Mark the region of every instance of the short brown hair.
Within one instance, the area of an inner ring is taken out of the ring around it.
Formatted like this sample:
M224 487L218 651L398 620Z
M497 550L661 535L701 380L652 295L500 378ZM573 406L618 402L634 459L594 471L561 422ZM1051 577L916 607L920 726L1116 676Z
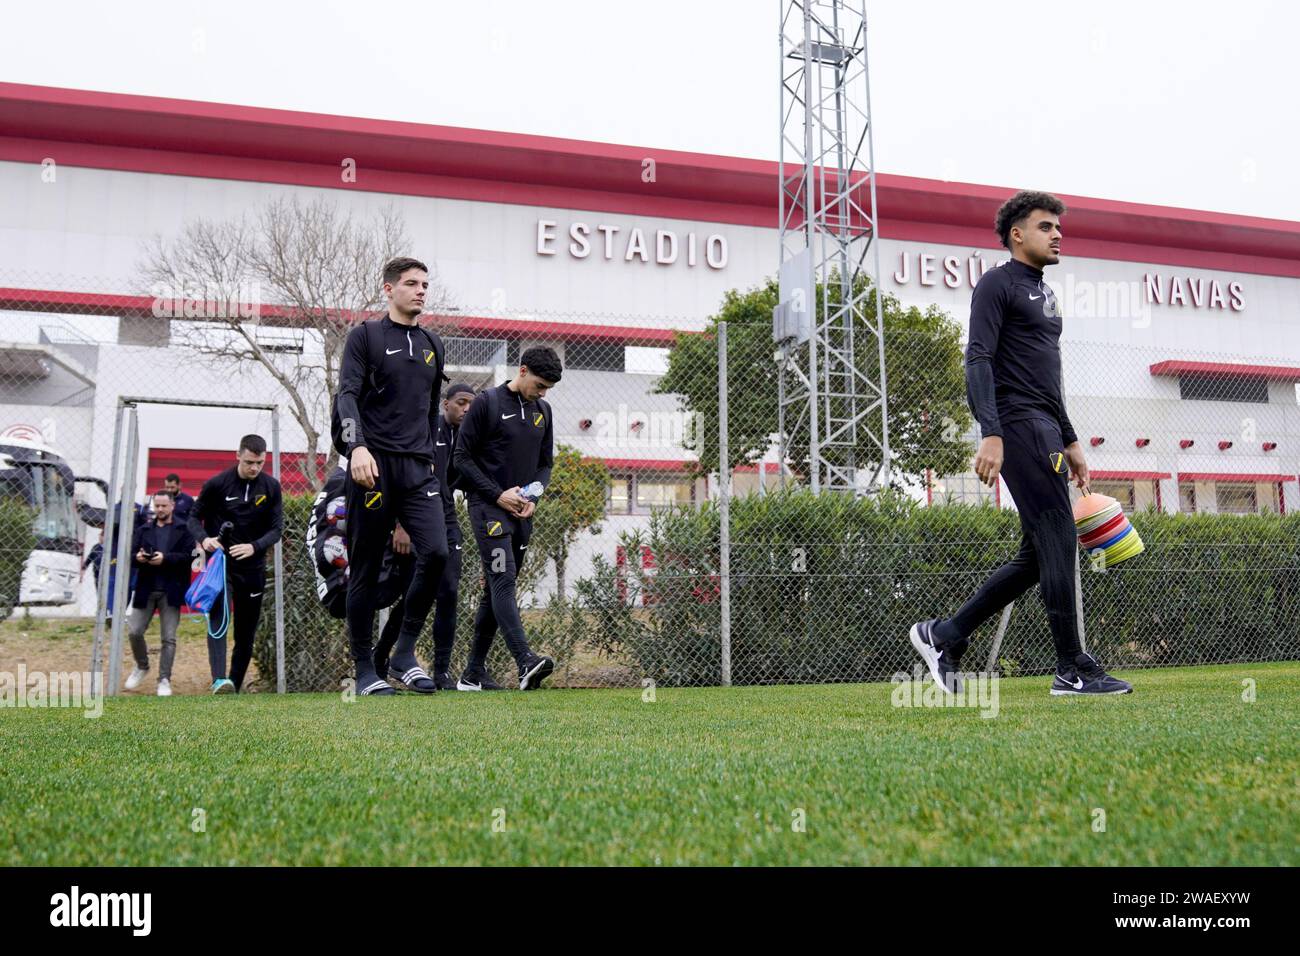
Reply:
M248 434L241 438L239 447L237 453L247 450L255 455L261 455L265 454L267 447L266 441L262 436L255 434Z
M387 284L395 284L407 270L419 269L427 273L429 270L423 262L411 257L399 257L391 260L384 266L382 273L382 283Z

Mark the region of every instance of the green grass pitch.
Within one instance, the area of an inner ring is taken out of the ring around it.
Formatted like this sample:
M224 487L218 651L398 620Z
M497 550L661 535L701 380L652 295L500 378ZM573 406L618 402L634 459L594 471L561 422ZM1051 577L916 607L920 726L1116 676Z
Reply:
M1049 698L1047 677L1003 680L997 718L983 719L977 709L916 709L891 706L891 684L662 689L647 703L640 689L440 694L345 702L336 694L108 700L103 717L86 719L79 710L0 709L0 865L477 864L1291 865L1300 860L1294 835L1300 831L1300 662L1129 672L1136 694L1102 699ZM1244 680L1254 680L1255 701L1242 700Z

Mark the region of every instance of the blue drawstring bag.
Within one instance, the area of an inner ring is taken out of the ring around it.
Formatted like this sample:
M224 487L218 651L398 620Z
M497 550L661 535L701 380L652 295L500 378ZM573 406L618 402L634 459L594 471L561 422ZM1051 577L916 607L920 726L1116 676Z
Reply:
M186 593L185 599L188 606L203 613L207 622L209 638L220 639L225 636L229 626L232 611L227 585L225 550L219 549L214 551L200 575L192 582ZM218 611L219 624L214 629L213 620L213 611Z

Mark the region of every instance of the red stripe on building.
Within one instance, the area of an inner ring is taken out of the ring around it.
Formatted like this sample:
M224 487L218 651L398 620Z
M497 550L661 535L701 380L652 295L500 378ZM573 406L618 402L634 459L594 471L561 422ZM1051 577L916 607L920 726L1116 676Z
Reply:
M554 321L541 321L473 316L433 315L424 322L443 336L482 338L501 336L597 341L630 345L670 347L676 335L693 333L672 329ZM152 317L155 300L150 297L74 291L0 287L0 309L58 314L107 314L129 317ZM258 310L259 319L273 319L269 324L293 325L298 317L296 310L277 306L261 305ZM358 313L357 318L375 318L387 313Z
M1204 481L1227 482L1256 483L1280 483L1298 480L1296 475L1263 473L1243 473L1239 474L1211 472L1180 472L1178 476L1180 481Z
M1300 381L1300 367L1286 366L1274 366L1238 363L1167 360L1149 366L1152 376L1174 376L1186 374L1211 375L1247 379L1293 382Z
M639 470L684 472L690 469L695 463L689 460L665 460L643 459L606 458L600 459L608 468L616 470Z
M1133 480L1156 481L1172 478L1172 474L1168 473L1149 471L1113 470L1098 470L1090 469L1090 479L1103 481L1110 480Z
M197 498L204 482L235 463L235 450L150 448L148 452L146 487L149 493L162 488L166 474L175 473L181 478L181 490ZM283 452L280 479L283 491L288 494L305 493L312 490L300 467L306 455L301 452ZM326 455L317 453L317 473L323 481L325 474ZM272 473L273 456L268 455L266 473Z

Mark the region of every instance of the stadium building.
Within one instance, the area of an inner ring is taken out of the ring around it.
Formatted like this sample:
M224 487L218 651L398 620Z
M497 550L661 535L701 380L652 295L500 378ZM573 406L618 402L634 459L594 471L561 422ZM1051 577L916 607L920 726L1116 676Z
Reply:
M183 397L201 393L248 401L279 400L269 375L231 375L195 361L180 340L203 315L165 314L138 276L150 238L175 239L187 222L248 216L280 197L326 198L363 217L390 206L402 214L415 254L434 265L455 330L448 340L452 376L479 384L502 380L528 344L551 343L566 357L566 375L552 396L557 440L605 462L611 475L603 533L582 545L586 554L614 552L619 534L660 504L701 500L715 491L712 479L692 479L677 399L653 392L675 333L701 330L728 290L750 288L776 273L778 173L774 162L515 134L0 83L0 430L56 445L78 474L108 475L115 402L120 394ZM1067 205L1063 264L1049 271L1065 312L1065 384L1070 415L1086 447L1096 485L1135 509L1153 504L1167 511L1284 511L1295 506L1300 458L1300 223L1070 196ZM938 306L965 325L973 282L1006 256L991 231L994 210L1013 189L880 174L877 180L883 289L905 305ZM229 415L151 411L142 416L141 478L154 488L168 471L180 472L188 491L227 462L248 421ZM735 476L739 493L773 487L782 469L774 452ZM974 476L932 480L917 492L929 499L978 497ZM268 322L257 332L262 345L289 353L311 348L301 335ZM283 415L287 452L304 455L302 433ZM569 580L581 574L588 558L575 557Z

